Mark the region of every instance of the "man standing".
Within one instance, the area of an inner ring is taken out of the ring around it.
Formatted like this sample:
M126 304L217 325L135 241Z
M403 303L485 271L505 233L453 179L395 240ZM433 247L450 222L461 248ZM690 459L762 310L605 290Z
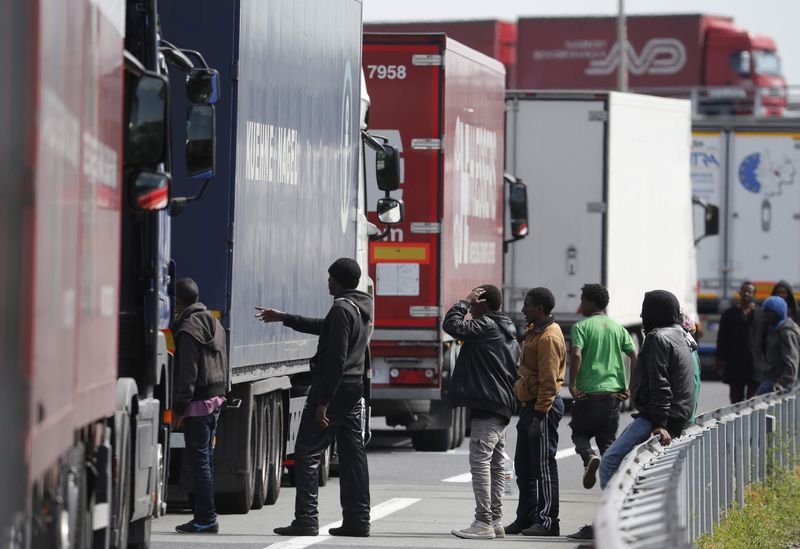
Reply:
M599 284L588 284L583 286L581 296L581 312L585 318L571 328L572 345L569 384L569 390L574 399L571 414L572 439L584 465L583 486L588 489L594 487L600 460L589 443L593 436L596 440L601 457L615 440L620 418L620 403L628 398L626 370L623 360L623 352L630 358L632 371L637 355L631 336L625 328L604 313L610 298L607 289Z
M491 539L505 536L501 523L504 482L504 451L505 431L517 403L513 389L516 376L516 365L520 354L513 322L500 312L502 297L500 290L495 286L486 284L475 289L465 299L455 304L444 317L443 330L452 337L463 342L455 366L448 390L448 397L452 407L467 406L471 411L471 430L469 456L473 488L476 502L475 519L470 527L450 531L457 537L472 539ZM465 319L468 311L472 318Z
M758 374L763 371L763 355L761 347L763 319L762 312L754 303L756 288L752 282L746 281L740 287L739 294L740 298L739 303L728 308L722 315L719 325L716 348L716 368L721 373L723 382L729 385L729 396L732 404L755 396L759 384L757 380Z
M797 380L800 357L800 328L788 315L788 307L786 301L778 296L771 296L765 300L762 306L767 333L764 342L765 363L765 372L764 379L758 389L757 394L764 394L793 388Z
M556 455L558 443L558 425L564 413L564 405L559 393L564 380L566 361L565 341L561 329L550 314L555 305L555 299L551 291L546 288L539 287L529 290L525 298L522 310L528 323L515 388L516 395L521 404L520 416L517 425L518 436L515 457L515 463L520 493L516 519L504 529L507 534L519 534L537 536L560 536L559 513L559 488Z
M681 326L680 306L676 297L668 291L657 290L645 293L641 314L645 338L631 381L631 392L637 412L634 420L622 433L606 452L600 464L600 485L604 489L628 452L651 436L659 436L662 445L669 445L673 437L677 437L686 426L694 408L694 384L692 351Z
M310 318L258 307L257 318L265 322L279 322L298 331L319 336L317 351L311 360L312 385L301 418L295 449L295 473L296 489L295 518L290 526L275 528L275 534L289 536L318 536L318 471L321 457L335 437L340 460L342 527L330 529L329 534L337 536L366 537L370 535L370 509L369 476L365 445L361 430L364 363L369 337L369 323L372 313L372 297L355 289L361 277L361 269L353 259L339 258L329 268L328 288L335 301L324 319Z
M214 503L213 458L215 432L228 381L228 367L225 332L220 323L199 300L198 285L190 278L182 278L176 282L175 297L177 318L172 327L176 345L175 363L177 378L173 406L175 426L183 428L186 450L186 462L191 478L191 493L194 510L194 519L175 528L178 533L218 533L218 526Z

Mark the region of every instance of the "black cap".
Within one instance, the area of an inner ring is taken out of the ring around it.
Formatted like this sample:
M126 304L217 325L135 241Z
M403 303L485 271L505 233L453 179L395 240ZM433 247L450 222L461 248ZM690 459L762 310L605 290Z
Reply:
M354 289L358 286L361 275L361 270L358 264L355 260L348 258L339 258L329 267L328 271L329 275L346 289Z

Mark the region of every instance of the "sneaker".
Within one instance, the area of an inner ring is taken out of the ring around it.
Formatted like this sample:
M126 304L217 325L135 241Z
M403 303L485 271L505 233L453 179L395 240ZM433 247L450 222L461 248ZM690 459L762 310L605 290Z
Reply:
M522 531L530 525L525 525L518 523L515 519L515 521L504 527L504 533L507 535L516 535L521 534Z
M589 524L582 527L576 533L567 535L566 538L574 540L594 540L593 529L593 525Z
M317 526L304 526L293 523L286 527L280 527L274 528L273 532L278 535L285 536L316 536L319 534L319 530Z
M466 539L495 539L495 531L492 525L475 520L469 528L461 529L452 529L451 533L455 536Z
M492 526L494 529L496 539L497 538L504 538L505 536L505 530L500 521L501 520L496 520L492 522Z
M535 523L528 528L524 529L521 533L526 536L547 536L554 537L560 535L560 531L558 526L555 526L549 529L545 528L542 524Z
M192 520L184 524L179 525L175 527L175 531L179 533L215 534L217 534L219 530L218 524L216 521L206 524Z
M370 526L362 527L355 527L343 526L329 529L329 534L333 536L360 537L370 537Z
M587 489L591 489L595 485L596 481L596 474L600 464L600 458L595 455L592 455L589 460L585 467L583 478L583 486Z

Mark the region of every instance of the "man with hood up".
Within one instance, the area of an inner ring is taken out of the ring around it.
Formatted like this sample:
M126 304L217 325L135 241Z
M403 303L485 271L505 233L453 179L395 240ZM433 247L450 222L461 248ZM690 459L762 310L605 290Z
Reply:
M784 299L788 308L787 314L796 324L798 321L798 313L797 304L792 286L786 280L780 280L774 287L770 296L778 296Z
M645 293L641 314L645 338L631 381L631 391L636 413L633 421L605 453L600 464L600 485L604 489L624 458L634 447L652 436L659 436L663 445L671 444L672 437L680 436L694 410L694 370L692 350L681 325L680 306L676 297L668 291L657 290Z
M462 343L448 390L448 397L451 407L465 406L471 409L471 430L469 459L476 505L475 517L471 526L464 529L454 529L450 532L457 537L471 539L491 539L505 535L502 525L502 497L504 489L504 453L505 431L517 404L513 388L516 377L516 366L520 352L512 319L500 313L502 294L495 285L485 284L474 289L465 299L458 302L447 312L443 324L443 331ZM466 319L468 311L472 318Z
M369 476L365 445L361 429L364 367L373 307L371 295L356 290L362 273L357 262L349 258L339 258L329 268L328 288L335 301L325 318L310 318L258 307L256 317L265 322L279 322L298 331L319 336L317 351L310 361L312 382L309 394L302 414L295 447L295 473L296 489L295 518L291 525L274 529L275 534L290 536L318 536L318 476L321 457L335 437L340 460L341 496L343 518L342 527L330 529L329 534L337 536L367 537L370 533L370 509Z
M177 318L172 327L176 345L175 361L177 376L173 405L176 427L182 426L186 448L186 463L191 481L190 492L194 510L194 519L175 528L178 533L218 533L214 501L213 460L215 431L227 388L228 370L225 331L219 322L199 300L199 288L191 278L182 278L176 282L175 297Z
M757 391L758 395L790 389L795 385L798 374L798 363L800 359L800 328L788 315L788 308L785 300L777 295L766 299L762 306L765 323L766 335L763 341L765 360L765 367L764 378Z

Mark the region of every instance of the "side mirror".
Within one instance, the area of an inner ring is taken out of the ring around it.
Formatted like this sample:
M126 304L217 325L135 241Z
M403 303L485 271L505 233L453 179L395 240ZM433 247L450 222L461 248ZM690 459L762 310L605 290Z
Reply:
M399 160L399 153L397 148L391 145L383 144L380 149L376 149L376 176L378 188L382 191L389 192L399 189L400 183Z
M169 200L170 179L169 175L162 172L140 171L134 173L131 178L129 187L130 199L130 203L132 208L139 211L158 211L166 208Z
M399 223L404 219L404 203L400 200L392 198L382 198L378 200L377 207L377 215L380 222L387 225Z
M219 98L219 75L217 70L205 68L196 68L189 71L186 77L186 89L188 100L192 103L207 105L211 105L216 104Z
M527 187L520 179L511 180L507 178L506 180L509 186L509 193L508 197L512 241L520 240L529 234L528 216L528 210Z
M715 205L710 204L706 206L704 215L705 231L704 229L705 236L719 235L719 207Z
M134 88L131 100L126 136L127 140L127 160L130 164L142 166L151 166L163 162L165 157L167 134L166 130L168 85L166 80L158 74L144 73L138 79Z
M193 180L208 180L214 177L215 159L215 111L212 105L192 105L189 110L187 120L186 160L188 177Z

